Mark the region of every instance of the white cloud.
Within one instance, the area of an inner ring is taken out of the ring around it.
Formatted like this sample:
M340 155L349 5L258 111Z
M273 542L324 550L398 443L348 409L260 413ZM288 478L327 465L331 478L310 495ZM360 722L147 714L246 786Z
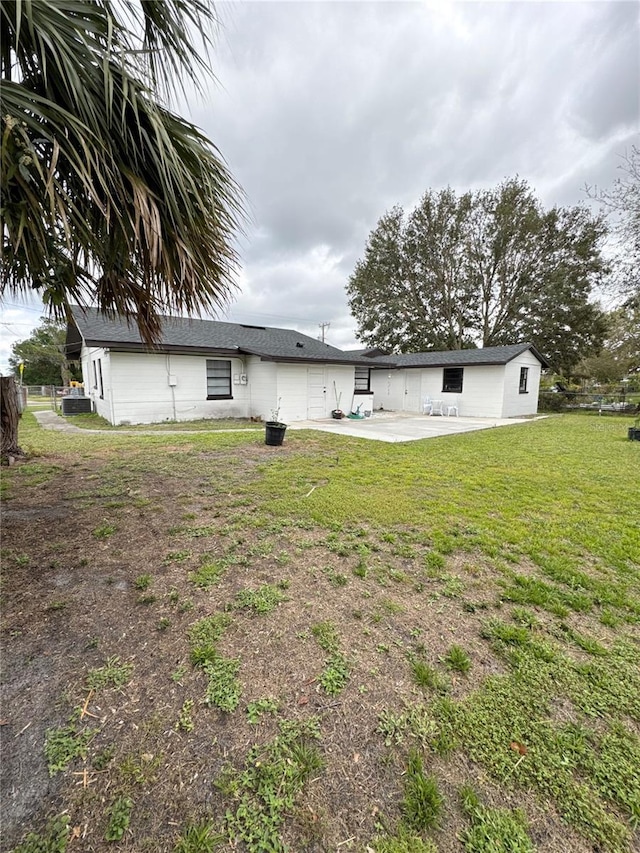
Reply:
M584 202L584 183L608 186L615 177L619 154L639 137L640 70L638 6L628 2L430 3L240 3L219 5L224 25L214 60L220 87L211 86L206 99L189 98L183 109L217 144L247 194L253 221L241 246L243 265L240 294L228 317L294 327L315 335L321 322L331 322L328 340L339 345L352 345L354 323L348 312L344 288L350 273L379 217L393 204L414 205L426 189L451 185L459 190L492 186L515 173L528 180L546 205Z

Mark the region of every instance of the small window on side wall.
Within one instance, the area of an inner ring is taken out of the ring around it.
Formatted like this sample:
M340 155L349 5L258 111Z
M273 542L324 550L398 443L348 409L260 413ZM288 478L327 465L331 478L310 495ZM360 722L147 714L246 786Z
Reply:
M520 369L519 390L519 394L528 393L528 377L529 367L523 367Z
M355 376L354 393L359 394L370 393L370 368L357 366L355 368Z
M207 400L220 399L232 399L231 388L231 360L206 360L206 366L207 388Z
M443 393L461 393L463 385L463 368L443 368Z

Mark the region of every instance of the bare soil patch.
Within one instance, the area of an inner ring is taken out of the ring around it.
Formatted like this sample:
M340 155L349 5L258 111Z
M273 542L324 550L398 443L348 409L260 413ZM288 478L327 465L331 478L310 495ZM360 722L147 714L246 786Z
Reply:
M383 824L391 829L400 817L404 770L411 739L389 748L379 730L380 714L431 701L435 694L416 685L409 661L418 655L447 680L450 699L461 700L506 666L479 633L488 615L505 615L491 561L476 553L453 554L440 571L428 571L424 547L405 552L380 530L336 531L271 516L267 504L253 500L247 486L261 477L261 466L290 452L253 445L219 451L178 444L163 447L161 456L134 450L88 454L81 459L49 458L47 471L12 483L11 500L3 514L3 600L2 851L11 850L29 830L41 830L49 816L66 810L74 830L69 849L100 853L115 848L105 837L108 805L122 792L133 799L132 822L117 850L171 852L185 824L204 819L220 821L231 802L214 784L226 767L241 769L252 745L274 739L280 720L319 718L324 768L312 777L281 831L291 851L363 850ZM465 824L456 793L463 784L473 783L491 805L525 809L537 850L553 853L593 849L562 821L554 809L531 794L496 787L478 766L458 752L447 759L425 750L426 767L440 779L446 804L435 840L441 853L463 850L459 838ZM190 661L189 631L196 622L215 613L228 613L230 623L218 643L221 656L239 660L240 704L232 714L202 704L207 678ZM66 770L50 777L43 751L47 733L72 721L95 730L84 757L74 760ZM329 657L312 632L319 623L332 623L349 670L345 690L329 696L319 680ZM115 658L134 667L130 682L118 688L88 689L87 674ZM285 596L272 612L260 614L238 605L239 591L273 585ZM443 660L453 644L463 646L472 662L468 675L448 670ZM250 723L246 705L268 696L278 701L278 711ZM219 577L209 586L197 580L203 566L219 565ZM557 704L556 713L563 722L575 719L572 706ZM180 726L181 711L190 700L192 729ZM297 453L313 453L311 442Z

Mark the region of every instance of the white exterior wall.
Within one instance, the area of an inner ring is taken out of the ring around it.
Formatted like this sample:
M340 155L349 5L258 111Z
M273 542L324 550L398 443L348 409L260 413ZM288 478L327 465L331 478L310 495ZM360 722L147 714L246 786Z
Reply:
M240 358L231 358L232 386L233 400L207 400L206 366L207 356L141 353L124 353L111 351L103 361L104 401L96 400L96 411L116 425L124 423L154 423L169 420L189 420L203 418L249 417L249 385L236 384L236 379L247 370L246 361ZM175 380L175 386L169 385L169 375ZM105 363L109 366L105 372Z
M372 389L374 393L374 409L382 408L388 410L422 413L425 398L442 401L446 413L446 405L457 405L459 416L476 417L508 417L503 413L503 405L505 368L502 364L494 366L464 366L463 371L463 388L461 394L443 393L443 368L404 368L393 370L376 369L372 371Z
M404 406L405 370L383 369L371 369L371 390L374 396L374 410L402 411Z
M280 400L280 421L287 423L314 418L327 418L336 406L336 400L333 384L335 380L341 408L347 413L350 409L353 396L355 376L354 367L346 365L299 364L277 363L277 389L274 407ZM322 399L310 398L310 387L317 387L316 381L321 381ZM310 383L310 374L314 379Z
M250 416L259 417L266 421L271 419L271 413L277 406L277 365L273 362L262 362L259 357L251 356L247 360L247 372L250 397Z
M440 394L439 399L446 401L451 398L458 397L458 408L460 416L474 417L499 418L506 417L503 413L503 393L505 369L505 365L479 365L477 366L465 366L463 376L463 390L461 394ZM442 369L440 369L440 383L442 383Z
M541 375L541 364L530 350L525 352L507 364L505 370L504 397L503 405L504 417L512 417L537 414L540 379ZM529 368L527 388L527 393L520 394L519 390L520 370L523 366Z
M206 361L216 356L118 352L82 346L81 360L86 393L92 398L95 411L115 425L154 423L172 420L259 416L269 421L280 400L280 420L286 423L304 420L310 417L309 370L313 371L316 391L320 390L320 406L316 395L313 417L328 417L335 406L334 379L343 410L348 411L353 399L354 381L354 367L346 365L336 365L263 362L257 357L219 359L231 361L233 400L207 400ZM103 381L103 398L94 384L92 363L101 358ZM247 375L247 385L239 384L241 374Z
M101 348L83 346L81 352L81 363L85 395L91 398L93 411L112 422L111 366L109 351ZM98 370L98 362L100 362L102 375L102 396L100 392L99 379L96 384L94 369Z

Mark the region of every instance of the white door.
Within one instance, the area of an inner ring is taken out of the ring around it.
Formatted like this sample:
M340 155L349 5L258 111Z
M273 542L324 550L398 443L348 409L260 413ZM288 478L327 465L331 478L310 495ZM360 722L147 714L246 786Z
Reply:
M405 385L403 410L411 412L421 412L420 400L421 380L421 370L412 369L405 370Z
M327 416L325 372L324 367L309 367L307 370L307 377L308 381L307 390L307 416L309 420L321 419Z

